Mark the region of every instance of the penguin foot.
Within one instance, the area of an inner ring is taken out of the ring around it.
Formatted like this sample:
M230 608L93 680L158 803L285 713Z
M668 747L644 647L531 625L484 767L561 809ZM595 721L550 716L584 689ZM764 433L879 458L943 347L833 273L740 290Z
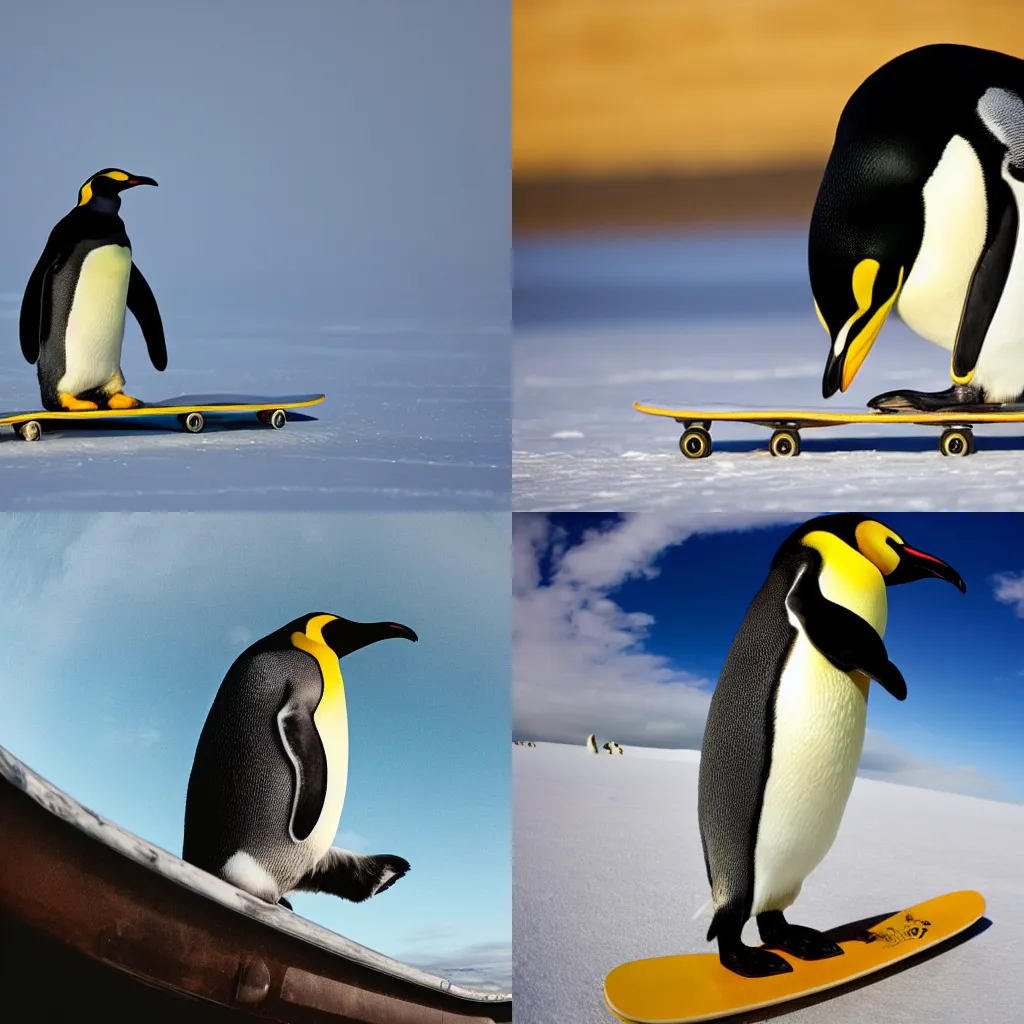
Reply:
M820 960L844 954L844 950L817 930L788 923L781 911L770 911L759 915L757 919L759 932L765 945L780 949L789 954L803 960Z
M955 384L943 391L930 393L912 390L896 390L883 393L874 397L867 403L869 407L884 411L911 411L932 412L943 411L947 409L955 410L964 406L980 406L991 405L994 410L1000 408L1002 403L986 403L981 389L970 385Z
M107 398L106 403L109 409L115 410L139 407L143 404L141 401L122 392L117 392Z
M79 411L94 410L98 409L97 403L91 401L80 399L70 394L62 393L59 396L60 407L65 410L72 411Z
M719 957L721 964L730 971L746 978L757 978L793 972L793 966L782 957L765 949L746 946L740 942L723 948L720 943Z
M313 871L304 877L295 888L308 891L326 892L354 902L361 902L388 889L409 871L410 865L408 861L393 855L361 855L337 848L331 848Z

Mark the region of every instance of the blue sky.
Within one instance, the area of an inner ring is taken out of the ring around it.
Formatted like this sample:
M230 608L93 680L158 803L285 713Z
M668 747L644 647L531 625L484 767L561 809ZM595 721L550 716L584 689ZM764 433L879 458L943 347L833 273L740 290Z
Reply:
M0 117L4 154L0 209L5 241L0 253L0 292L18 297L52 227L75 203L80 182L103 167L118 166L156 178L160 187L126 193L122 211L138 262L171 325L194 313L282 316L289 322L456 324L508 328L510 306L510 6L508 2L359 0L228 0L126 5L108 0L43 0L30 4L6 3L0 11L0 89L7 98Z
M407 857L412 872L381 897L356 906L325 895L298 895L295 911L374 949L411 961L492 962L511 943L509 747L509 516L505 514L120 514L8 514L0 517L0 557L5 583L0 639L5 664L0 679L0 744L91 809L175 854L180 854L186 786L198 735L223 674L248 643L308 611L330 611L356 620L397 620L417 630L419 643L380 643L342 660L350 722L350 775L337 845Z
M659 746L699 746L709 695L751 599L764 581L772 555L790 530L805 518L763 521L650 513L631 516L576 514L516 517L516 734L574 742L595 728L620 741ZM897 513L878 516L910 544L951 562L969 584L966 596L937 579L889 588L888 651L908 681L909 699L899 703L878 687L872 687L862 773L874 777L1024 802L1024 759L1019 754L1020 724L1024 717L1024 517L1020 514Z

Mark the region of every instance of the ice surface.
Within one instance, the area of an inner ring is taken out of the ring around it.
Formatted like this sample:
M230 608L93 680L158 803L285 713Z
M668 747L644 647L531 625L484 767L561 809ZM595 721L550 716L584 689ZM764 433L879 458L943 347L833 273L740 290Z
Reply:
M674 408L720 404L832 409L863 407L872 395L902 386L934 391L949 386L948 355L891 317L849 391L824 401L820 384L829 342L814 314L807 276L804 231L641 240L534 242L517 247L514 306L516 329L513 345L513 501L517 510L636 509L684 504L697 510L783 510L803 513L846 504L859 510L1000 510L1024 508L1024 425L978 426L976 456L946 459L937 451L939 429L909 425L857 425L804 430L802 455L795 459L775 459L766 452L770 430L752 424L714 424L714 455L697 463L684 459L677 447L682 428L671 420L635 412L634 400Z
M348 331L243 324L227 319L167 322L169 369L160 374L149 365L134 323L126 331L123 364L128 392L149 402L187 393L285 394L324 393L327 400L277 432L256 423L222 429L212 425L199 435L128 422L116 430L48 427L40 443L21 443L7 427L0 438L0 510L32 510L50 508L327 510L342 509L507 509L509 494L508 342L500 331L463 329ZM1 310L4 342L0 349L0 410L35 409L40 399L34 370L18 350L16 304Z
M614 1019L603 1004L603 977L619 963L645 957L715 950L704 940L712 915L695 810L699 755L692 751L665 752L626 747L623 756L596 756L579 747L540 743L536 748L513 747L515 802L514 1006L517 1024L610 1024ZM862 1024L866 1021L1001 1024L1020 1019L1024 983L1016 957L1024 940L1024 888L1020 880L1020 851L1024 833L1024 807L857 778L834 848L807 881L789 916L792 921L823 929L904 908L950 891L975 888L985 896L991 926L959 946L838 994L817 996L793 1009L778 1008L742 1018L751 1021L781 1014L794 1023ZM744 938L756 943L756 926L750 924Z

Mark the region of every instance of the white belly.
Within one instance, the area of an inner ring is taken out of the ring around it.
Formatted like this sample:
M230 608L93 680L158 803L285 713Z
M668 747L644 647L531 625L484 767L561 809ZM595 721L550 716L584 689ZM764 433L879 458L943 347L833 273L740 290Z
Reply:
M924 233L920 250L898 299L896 310L905 323L923 337L951 351L954 344L966 296L974 269L984 247L987 223L987 202L981 163L972 146L962 137L955 135L949 141L938 164L923 189L925 209Z
M857 672L856 679L837 669L814 648L801 632L797 638L778 687L772 756L755 849L753 914L769 909L784 909L794 901L805 878L818 865L833 843L855 778L865 734L868 680Z
M1024 257L1022 253L1022 232L1019 219L1024 215L1024 184L1007 174L1004 166L1003 177L1012 191L1018 214L1018 229L1015 249L1002 295L983 344L972 382L984 389L988 401L1011 401L1024 391Z
M132 260L130 248L114 245L107 245L91 251L83 262L74 295L65 335L65 372L58 385L58 392L76 395L107 384L119 371L126 311L126 303Z

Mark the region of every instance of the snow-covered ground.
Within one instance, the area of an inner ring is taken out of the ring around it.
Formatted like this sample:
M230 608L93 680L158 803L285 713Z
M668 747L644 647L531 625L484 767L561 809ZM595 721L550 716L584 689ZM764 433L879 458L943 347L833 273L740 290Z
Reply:
M38 443L21 443L7 427L0 438L0 509L251 509L269 510L402 509L499 509L509 507L508 337L497 331L394 330L370 332L248 324L228 318L167 322L169 368L158 374L147 361L144 345L133 322L126 332L123 363L128 393L149 401L189 394L229 393L263 395L325 393L326 401L278 432L252 422L244 428L209 429L198 436L141 424L114 430L53 429ZM4 295L0 310L0 411L38 409L39 395L34 367L24 361L17 342L18 295Z
M695 751L655 751L626 747L623 756L591 755L581 746L543 744L513 749L515 810L514 1001L517 1024L606 1024L614 1020L603 1004L603 977L619 963L645 957L715 950L704 938L710 921L709 894L698 831L696 803L699 756ZM1017 957L1024 941L1024 888L1020 881L1020 851L1024 835L1024 807L858 778L835 845L808 881L788 917L794 922L824 929L898 910L950 891L975 888L986 898L988 927L959 945L856 988L814 998L788 1011L782 1008L745 1016L750 1022L781 1014L794 1024L858 1024L875 1020L890 1023L1008 1024L1020 1019L1024 982ZM748 923L747 942L756 943L756 926Z
M999 510L1024 508L1024 424L977 427L978 454L968 458L945 458L937 451L938 429L908 425L852 426L804 431L801 457L779 460L767 454L768 429L749 424L714 424L714 455L697 463L683 458L677 447L681 428L674 421L636 413L634 400L672 408L711 404L863 409L872 395L903 386L935 391L949 385L947 352L917 337L895 317L890 318L849 392L825 401L819 388L829 343L814 313L807 274L805 230L646 239L535 241L516 245L513 360L513 500L515 509L641 509L686 502L697 510L813 510L849 503L861 510Z

